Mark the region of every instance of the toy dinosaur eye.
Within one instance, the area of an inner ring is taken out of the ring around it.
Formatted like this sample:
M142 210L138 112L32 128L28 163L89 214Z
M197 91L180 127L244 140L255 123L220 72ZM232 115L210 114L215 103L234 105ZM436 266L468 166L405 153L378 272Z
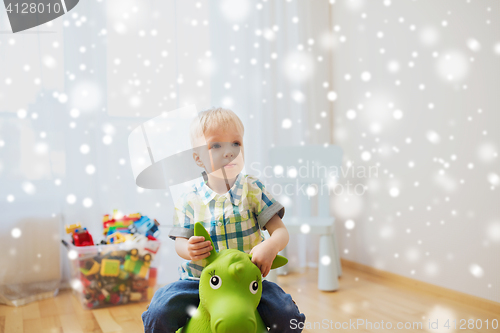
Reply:
M220 277L216 275L212 275L210 279L210 287L211 285L212 289L216 289L220 288L222 282Z
M249 287L250 291L252 294L256 294L257 292L259 287L258 282L254 280L254 281L251 282Z

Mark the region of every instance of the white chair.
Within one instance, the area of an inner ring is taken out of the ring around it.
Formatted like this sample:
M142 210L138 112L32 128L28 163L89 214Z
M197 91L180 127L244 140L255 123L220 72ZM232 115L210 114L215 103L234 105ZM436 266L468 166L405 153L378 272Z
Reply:
M285 211L284 222L289 233L320 234L318 266L318 289L324 291L333 291L339 288L338 278L342 273L338 248L335 233L335 218L330 216L329 211L330 191L327 183L337 180L330 179L331 174L339 176L343 151L337 146L309 145L307 146L297 146L275 147L270 150L270 163L275 173L273 182L281 184L285 194L293 193L290 197L293 206L297 208L298 212L295 216L290 208ZM287 274L287 269L285 265L277 270L272 270L266 278L271 281L277 282L276 274ZM304 195L296 190L302 186L303 190L310 187L310 191L316 189L315 194L311 192ZM317 198L317 216L312 215L312 200ZM286 257L286 248L279 253ZM279 175L280 168L283 172ZM268 232L264 233L268 238Z

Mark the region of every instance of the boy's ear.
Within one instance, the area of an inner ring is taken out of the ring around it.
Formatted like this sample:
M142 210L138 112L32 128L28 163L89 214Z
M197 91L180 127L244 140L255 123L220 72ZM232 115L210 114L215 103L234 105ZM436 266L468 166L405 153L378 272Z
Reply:
M199 155L198 151L195 151L193 148L193 155L192 155L195 162L199 167L203 167L203 163L200 158Z
M200 222L196 222L194 228L194 236L203 236L205 239L205 241L210 240L212 246L212 250L210 252L210 256L206 258L209 261L207 262L211 262L215 259L216 253L214 245L209 234L202 224Z
M286 263L287 265L288 260L287 258L280 255L276 255L275 259L273 261L271 268L272 269L278 268L284 266ZM252 257L252 254L248 254L251 261Z

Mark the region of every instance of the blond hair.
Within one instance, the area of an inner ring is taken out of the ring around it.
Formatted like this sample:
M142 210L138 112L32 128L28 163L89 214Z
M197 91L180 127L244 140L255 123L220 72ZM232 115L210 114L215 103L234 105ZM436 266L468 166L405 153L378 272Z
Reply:
M236 127L243 137L244 131L244 126L240 119L232 110L219 107L211 107L213 108L199 112L197 117L192 121L190 128L190 136L192 147L197 147L196 140L206 134L212 133L216 131L226 131Z

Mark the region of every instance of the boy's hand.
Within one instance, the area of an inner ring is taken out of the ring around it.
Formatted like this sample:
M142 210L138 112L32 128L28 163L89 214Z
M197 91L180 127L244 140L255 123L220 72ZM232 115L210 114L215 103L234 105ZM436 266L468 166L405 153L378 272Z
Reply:
M205 238L202 236L193 236L188 239L187 246L188 253L192 260L200 260L206 258L210 255L210 251L212 250L211 242L209 240L205 242Z
M263 277L266 277L270 270L273 262L278 252L271 243L264 241L252 248L250 254L252 254L252 261L261 271Z

